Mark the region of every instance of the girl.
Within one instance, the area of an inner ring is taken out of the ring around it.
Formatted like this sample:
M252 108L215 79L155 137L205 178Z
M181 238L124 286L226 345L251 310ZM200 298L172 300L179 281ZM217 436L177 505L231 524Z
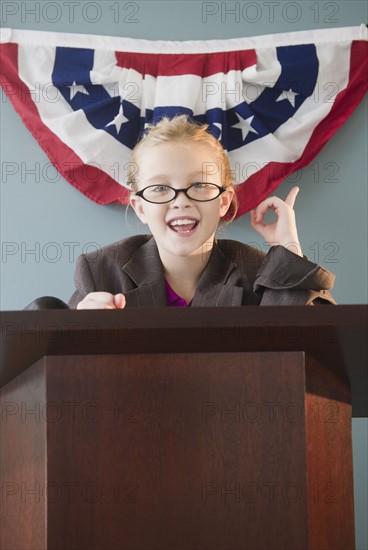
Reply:
M130 203L140 220L149 227L151 235L137 235L104 247L97 252L78 257L75 275L76 290L68 303L71 308L84 309L120 309L126 307L270 305L336 303L329 293L335 278L333 274L311 262L303 255L298 238L293 207L299 188L293 187L285 201L275 197L266 198L251 214L251 225L271 247L267 254L240 242L215 238L219 223L227 223L236 217L237 201L228 158L219 141L207 131L208 125L200 125L192 121L185 115L179 115L172 119L163 118L155 125L148 125L148 131L133 150L129 183L131 187ZM268 224L263 223L264 214L271 209L276 213L276 222Z

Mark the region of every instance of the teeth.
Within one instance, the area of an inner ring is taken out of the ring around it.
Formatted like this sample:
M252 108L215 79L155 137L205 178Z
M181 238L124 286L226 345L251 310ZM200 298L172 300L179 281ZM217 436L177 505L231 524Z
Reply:
M179 225L192 224L197 222L197 220L191 219L180 219L176 220L172 220L174 221L170 222L170 225Z

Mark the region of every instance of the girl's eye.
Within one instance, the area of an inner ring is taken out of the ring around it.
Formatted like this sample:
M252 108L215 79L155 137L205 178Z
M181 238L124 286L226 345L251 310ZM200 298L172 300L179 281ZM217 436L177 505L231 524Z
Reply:
M200 189L205 187L206 185L205 183L201 182L195 182L195 183L191 185L191 187L195 187L196 189Z
M151 189L155 192L160 193L167 192L169 189L169 187L164 185L158 185L154 187Z

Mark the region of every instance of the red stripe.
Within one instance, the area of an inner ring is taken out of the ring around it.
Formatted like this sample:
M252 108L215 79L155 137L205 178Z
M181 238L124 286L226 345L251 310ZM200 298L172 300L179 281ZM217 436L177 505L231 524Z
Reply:
M237 70L241 71L256 64L257 60L255 50L251 49L252 50L195 54L152 54L128 52L115 52L118 66L128 69L132 69L143 75L149 74L155 77L160 76L196 75L204 78L219 73L226 73L232 70Z
M272 193L285 178L309 164L318 154L327 142L347 120L363 98L368 89L368 83L367 79L368 67L367 42L359 41L352 41L349 81L347 88L338 93L329 115L321 121L314 131L301 157L293 163L283 163L271 162L236 188L240 206L237 216L238 217L254 208Z
M26 127L33 135L58 171L68 182L93 201L99 204L107 204L113 202L118 202L122 204L127 204L129 199L129 190L123 187L104 172L96 167L89 167L64 143L44 124L40 118L39 113L28 89L18 76L18 46L14 44L0 44L0 83Z

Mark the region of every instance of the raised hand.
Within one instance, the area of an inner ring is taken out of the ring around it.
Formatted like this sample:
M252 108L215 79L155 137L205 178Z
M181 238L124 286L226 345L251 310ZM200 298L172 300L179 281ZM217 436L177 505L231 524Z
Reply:
M251 225L265 240L271 246L279 244L284 246L301 257L303 255L298 237L295 216L294 205L296 197L299 191L299 187L295 186L290 191L285 201L275 196L269 197L260 203L255 210L250 211L251 219ZM277 217L274 223L264 224L263 219L266 213L270 209L274 211Z
M126 304L126 300L124 294L120 293L115 295L105 292L94 292L88 294L82 301L78 303L77 308L78 310L87 309L123 309Z

